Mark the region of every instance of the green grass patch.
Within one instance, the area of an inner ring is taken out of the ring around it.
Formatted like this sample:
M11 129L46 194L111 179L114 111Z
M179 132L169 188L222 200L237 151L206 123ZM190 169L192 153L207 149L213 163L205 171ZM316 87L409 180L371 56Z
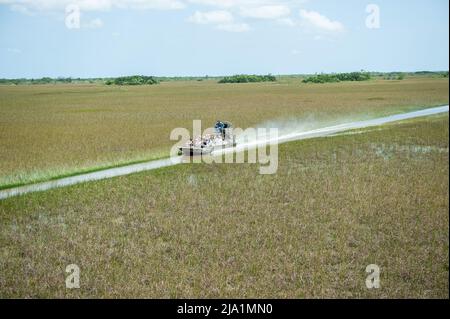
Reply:
M346 73L324 74L319 74L312 76L307 77L301 82L306 83L332 83L346 81L367 81L371 79L371 74L368 72L354 72L350 73Z
M222 78L222 79L217 82L220 83L245 83L264 82L274 82L276 81L276 77L270 74L266 75L250 75L243 74L239 75L236 75Z

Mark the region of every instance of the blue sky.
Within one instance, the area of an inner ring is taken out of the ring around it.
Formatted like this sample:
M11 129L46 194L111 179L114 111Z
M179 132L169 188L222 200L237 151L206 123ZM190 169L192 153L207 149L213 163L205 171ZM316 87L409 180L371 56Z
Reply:
M286 74L353 71L357 70L386 71L448 70L449 50L449 0L206 0L0 0L0 78L37 77L100 77L138 74L163 76L212 75L224 75L240 73L275 74ZM368 4L375 4L379 12L379 25L376 24L377 11L366 12ZM80 19L75 18L78 11Z

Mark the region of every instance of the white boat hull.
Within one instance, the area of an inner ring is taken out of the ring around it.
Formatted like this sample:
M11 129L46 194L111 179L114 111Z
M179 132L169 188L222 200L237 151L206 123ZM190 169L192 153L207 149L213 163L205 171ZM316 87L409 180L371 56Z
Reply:
M190 146L185 146L180 148L180 152L185 156L196 156L209 154L214 151L228 148L236 146L234 145L236 144L226 143L225 144L221 144L212 146L198 147L194 146L188 147Z

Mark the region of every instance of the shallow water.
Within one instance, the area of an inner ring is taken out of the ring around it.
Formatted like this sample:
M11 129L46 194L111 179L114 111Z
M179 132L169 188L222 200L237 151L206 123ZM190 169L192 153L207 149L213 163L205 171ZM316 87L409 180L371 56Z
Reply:
M104 179L119 176L176 165L183 163L183 157L179 157L169 158L115 168L107 169L95 172L68 177L45 182L27 185L0 191L0 200L11 197L33 192L43 191L55 188L67 186L85 182ZM280 136L276 139L257 140L249 143L238 145L237 147L223 150L215 151L213 155L218 155L230 152L241 151L249 148L258 147L258 145L265 145L271 143L282 143L291 141L325 136L348 130L380 125L392 122L447 112L449 111L449 105L439 107L431 108L418 111L399 114L369 120L346 123L328 127L301 132L294 132Z
M75 176L58 179L50 181L27 185L0 191L0 199L15 196L32 192L43 191L55 188L77 184L83 182L92 181L126 175L133 173L155 169L170 166L176 165L181 163L181 157L177 157L175 158L170 158L158 160L114 168L102 170L90 173L77 175Z

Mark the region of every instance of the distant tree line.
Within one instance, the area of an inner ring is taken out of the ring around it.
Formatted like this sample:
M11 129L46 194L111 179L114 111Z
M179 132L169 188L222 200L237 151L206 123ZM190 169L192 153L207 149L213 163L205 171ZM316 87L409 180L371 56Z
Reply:
M0 84L17 84L15 85L22 84L42 84L63 83L70 83L72 82L72 78L64 78L60 77L58 78L42 77L44 78L34 79L27 79L23 78L17 79L0 79Z
M392 72L383 75L383 79L388 80L401 80L405 79L406 75L405 73L397 72ZM426 74L420 74L423 75L428 75Z
M79 83L94 83L112 85L110 84L123 85L135 85L154 84L159 83L158 78L151 76L144 76L136 75L134 76L128 76L113 78L65 78L61 77L55 78L46 77L35 79L27 79L23 78L17 79L0 79L0 84L18 85L25 84L50 84Z
M366 81L371 79L371 76L369 72L353 72L349 73L345 73L325 74L318 74L304 78L302 82L305 83L329 83L347 81Z
M259 82L272 82L276 81L276 77L270 74L266 75L248 75L243 74L239 75L227 76L221 79L218 83L240 83Z
M160 83L158 79L152 76L132 75L134 76L127 76L119 77L109 80L106 81L105 84L110 85L112 84L117 85L151 85Z
M18 85L41 84L65 84L70 83L74 84L87 83L91 83L113 85L136 85L155 84L160 82L175 81L197 81L210 80L219 81L219 83L237 83L260 82L274 81L286 79L296 79L301 80L305 83L323 83L347 81L364 81L373 78L381 78L387 80L401 80L408 76L423 76L437 78L449 78L449 71L428 71L406 72L362 72L307 75L303 74L279 75L276 77L272 75L238 75L222 77L220 76L185 76L161 77L134 75L135 76L126 76L115 78L82 78L60 77L57 78L45 77L35 79L19 78L14 79L0 78L0 85Z

